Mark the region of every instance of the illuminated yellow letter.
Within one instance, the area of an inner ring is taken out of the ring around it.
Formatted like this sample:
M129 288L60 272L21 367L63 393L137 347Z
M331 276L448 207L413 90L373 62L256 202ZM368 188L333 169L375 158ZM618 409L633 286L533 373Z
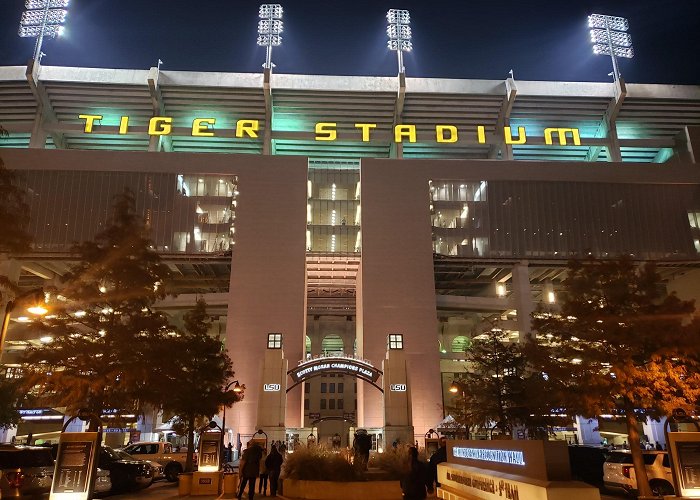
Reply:
M84 115L83 114L79 115L80 120L81 119L85 119L86 121L84 131L86 133L91 133L93 129L93 125L95 120L100 120L104 117L101 115Z
M563 146L567 144L567 138L566 133L571 133L573 139L574 145L581 145L580 137L579 133L579 129L569 128L547 128L544 130L545 138L545 142L548 146L553 144L552 135L557 132L559 140L559 144Z
M457 142L458 138L458 131L456 126L448 125L436 125L436 139L438 143L452 143ZM445 132L449 132L449 137L445 138Z
M250 138L258 138L259 120L238 120L236 124L236 137L240 138L246 135Z
M122 135L126 134L128 130L128 126L129 118L128 116L121 116L120 121L119 134L123 134Z
M325 122L316 123L315 130L316 135L315 140L320 141L334 141L337 137L337 133L336 129L337 123Z
M486 142L485 130L485 126L479 126L478 125L477 130L478 142L481 144L485 144Z
M354 127L362 129L362 141L365 142L369 142L370 140L370 130L376 128L377 124L361 123L356 123Z
M510 125L509 126L504 127L504 134L505 144L525 144L527 139L525 129L524 127L518 127L518 138L513 138Z
M396 125L394 130L396 143L401 143L404 136L407 137L410 143L416 143L416 129L415 125Z
M214 134L208 125L214 126L216 119L212 118L198 118L193 120L191 136L213 137Z
M159 117L157 116L150 119L149 123L148 134L157 136L164 135L169 135L172 130L172 117Z

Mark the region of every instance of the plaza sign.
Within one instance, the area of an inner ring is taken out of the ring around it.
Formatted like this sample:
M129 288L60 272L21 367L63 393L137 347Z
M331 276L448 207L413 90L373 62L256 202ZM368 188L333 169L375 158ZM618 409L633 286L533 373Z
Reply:
M555 141L562 146L569 145L569 138L574 146L581 145L579 128L557 127L543 128L542 134L546 145L554 145ZM451 124L438 124L429 130L436 143L457 143L460 139L460 134L466 132ZM217 135L215 131L216 118L195 118L187 127L192 137L213 137ZM157 116L150 118L147 131L149 136L167 136L173 134L173 117ZM258 139L260 130L260 121L252 119L239 119L235 125L235 138ZM313 133L315 141L330 142L338 140L338 122L316 122ZM393 127L393 142L398 143L417 143L417 126L412 124L398 124ZM522 145L527 143L526 127L518 126L516 136L509 125L496 132L502 133L504 143L510 145ZM372 131L379 126L375 123L353 123L358 138L363 142L371 142ZM81 114L77 117L84 122L83 133L92 134L104 115L88 114ZM486 125L477 125L474 131L478 144L487 144ZM120 116L118 135L129 134L130 124L130 116Z
M300 365L288 372L295 384L309 378L320 375L333 374L341 374L355 376L371 382L376 382L381 374L381 372L366 362L351 358L337 357L322 357L301 363Z
M494 462L512 465L525 465L524 456L523 451L474 448L454 446L452 449L454 457L475 460Z

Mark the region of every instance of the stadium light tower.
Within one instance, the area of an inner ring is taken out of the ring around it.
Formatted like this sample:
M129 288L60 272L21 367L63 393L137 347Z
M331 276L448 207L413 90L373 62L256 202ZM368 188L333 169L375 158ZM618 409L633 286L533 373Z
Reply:
M266 69L270 69L274 66L271 61L272 47L281 45L282 41L281 33L283 32L283 20L282 22L283 9L280 4L262 4L259 9L259 16L257 45L266 47L266 63L262 66Z
M617 57L632 58L634 55L631 36L627 32L629 28L628 20L626 18L597 14L593 14L588 17L592 45L594 55L608 55L612 58L614 80L616 81L620 78L620 74Z
M20 37L33 37L37 38L33 55L33 59L39 61L43 54L41 51L44 37L49 37L54 38L62 34L64 28L63 24L68 13L67 8L70 0L26 0L25 5L26 10L22 14L18 33Z
M411 40L412 36L410 25L410 15L408 10L390 9L387 13L387 24L388 48L393 51L397 51L399 73L405 73L405 68L403 62L403 52L408 52L412 50L412 44Z

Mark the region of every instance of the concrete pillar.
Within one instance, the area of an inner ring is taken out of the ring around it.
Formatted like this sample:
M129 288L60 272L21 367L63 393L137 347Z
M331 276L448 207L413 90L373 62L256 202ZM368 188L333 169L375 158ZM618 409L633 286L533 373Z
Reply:
M666 442L664 431L664 427L666 419L664 416L658 422L649 417L643 423L643 433L652 445L660 444L665 450Z
M398 439L403 443L413 443L414 433L412 424L411 403L411 381L408 376L406 360L403 350L389 349L382 366L383 372L384 408L384 435L386 446Z
M258 402L257 421L256 427L263 430L267 433L269 441L276 440L285 440L285 427L287 376L288 364L281 349L266 349L262 366L261 385L257 390L260 395Z
M513 285L512 296L517 313L516 319L521 341L525 340L531 333L531 324L532 314L535 309L529 278L528 261L522 261L513 267L513 278L512 276Z
M596 418L589 419L578 415L575 420L576 430L579 444L594 445L600 445L602 440L601 436L597 429L599 424Z

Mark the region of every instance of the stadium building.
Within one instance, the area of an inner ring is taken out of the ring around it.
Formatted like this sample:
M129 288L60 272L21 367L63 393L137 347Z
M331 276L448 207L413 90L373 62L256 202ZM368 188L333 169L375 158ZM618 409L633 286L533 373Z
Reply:
M554 305L569 257L633 255L636 260L657 260L667 287L685 297L700 297L700 86L594 83L475 80L270 74L254 74L55 67L32 64L27 67L0 67L0 122L11 134L0 140L0 154L8 168L22 171L31 209L32 252L7 263L5 271L25 290L51 284L69 269L71 243L92 238L106 220L111 197L128 185L136 192L138 205L152 231L154 245L174 274L178 296L158 304L176 320L202 295L216 319L211 333L224 339L240 382L247 386L245 399L226 412L228 439L244 442L260 428L272 439L331 441L338 434L344 447L356 427L368 428L378 449L398 440L413 442L440 425L452 400L449 387L472 340L492 328L495 321L516 340L529 332L531 315L541 303ZM12 316L1 363L15 370L21 350L39 341L24 318ZM618 436L617 424L599 419L562 430L562 437L590 443ZM162 418L139 423L142 433L168 432ZM653 442L664 438L660 427L648 422L643 430Z

